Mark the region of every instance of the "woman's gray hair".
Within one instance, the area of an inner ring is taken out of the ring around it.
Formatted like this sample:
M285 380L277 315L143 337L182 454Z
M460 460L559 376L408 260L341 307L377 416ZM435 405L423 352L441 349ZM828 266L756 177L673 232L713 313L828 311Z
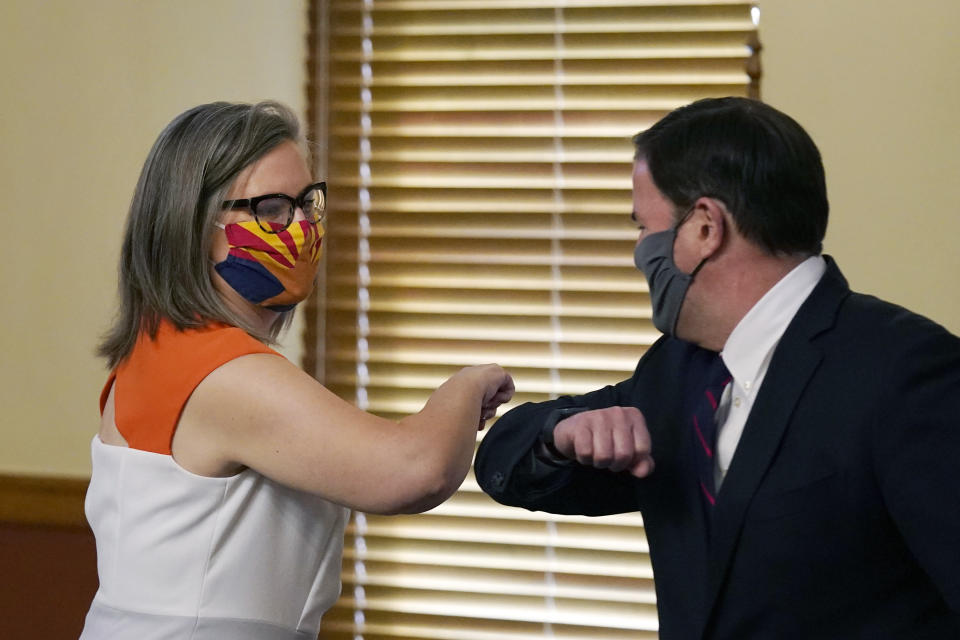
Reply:
M271 343L292 317L292 311L284 313L266 334L249 324L225 304L212 283L210 253L215 223L232 184L244 169L283 142L293 140L304 146L297 117L287 106L269 100L254 105L219 102L197 106L177 116L159 135L145 162L129 209L119 267L120 309L113 323L97 349L112 369L131 352L142 330L155 337L161 319L166 318L180 329L219 322L239 327L266 343Z

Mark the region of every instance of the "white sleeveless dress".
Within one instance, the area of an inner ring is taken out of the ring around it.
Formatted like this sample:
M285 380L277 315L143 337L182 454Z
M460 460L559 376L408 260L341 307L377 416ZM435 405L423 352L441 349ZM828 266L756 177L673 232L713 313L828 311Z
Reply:
M89 611L81 640L316 640L322 615L339 596L343 536L349 510L319 497L282 486L249 469L229 478L214 478L195 475L178 466L173 456L105 444L95 435L92 444L93 471L85 505L88 520L95 534L100 585Z

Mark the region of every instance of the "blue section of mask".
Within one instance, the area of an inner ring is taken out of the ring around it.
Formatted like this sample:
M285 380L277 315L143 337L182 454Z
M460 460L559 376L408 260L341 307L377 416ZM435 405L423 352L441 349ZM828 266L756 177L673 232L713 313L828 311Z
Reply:
M284 288L280 281L275 277L262 265L253 261L241 259L229 254L227 259L215 265L215 269L226 282L243 297L253 303L259 303L283 292Z

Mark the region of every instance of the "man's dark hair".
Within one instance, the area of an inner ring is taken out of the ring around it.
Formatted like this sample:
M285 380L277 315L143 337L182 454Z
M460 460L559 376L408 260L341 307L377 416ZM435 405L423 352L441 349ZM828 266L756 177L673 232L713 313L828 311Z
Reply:
M764 103L744 98L729 97L703 99L674 110L648 129L635 136L636 160L645 160L655 186L682 212L690 208L699 197L711 197L723 202L732 215L740 234L771 253L820 254L829 211L824 171L819 151L810 137L795 120Z

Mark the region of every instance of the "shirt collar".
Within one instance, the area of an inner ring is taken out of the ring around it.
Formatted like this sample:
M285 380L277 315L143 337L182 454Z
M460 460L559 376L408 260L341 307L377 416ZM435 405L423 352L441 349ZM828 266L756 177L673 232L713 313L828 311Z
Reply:
M773 351L802 304L812 292L826 269L826 264L822 256L812 256L798 265L779 281L752 307L731 332L721 353L724 363L736 381L760 383L758 379L764 373Z

